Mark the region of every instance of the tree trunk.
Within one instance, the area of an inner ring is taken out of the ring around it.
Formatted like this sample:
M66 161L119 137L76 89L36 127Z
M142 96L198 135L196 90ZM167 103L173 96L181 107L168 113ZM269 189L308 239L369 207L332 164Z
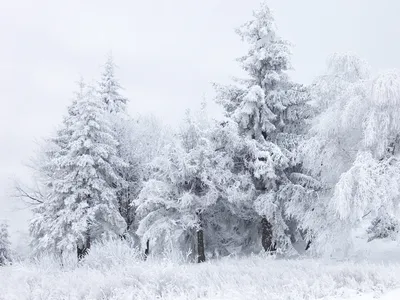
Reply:
M78 261L80 261L87 255L91 245L90 236L88 235L86 240L84 244L81 247L77 246L77 255Z
M206 261L205 254L204 244L203 229L200 228L197 232L197 243L198 259L198 263L204 262Z
M147 240L146 244L146 248L144 254L145 255L144 258L146 260L149 254L149 240Z
M311 241L310 239L307 243L305 250L305 251L309 250L310 247L312 242Z
M61 267L64 267L63 256L63 250L61 250L60 253L60 263Z
M204 238L204 234L202 226L202 222L201 215L200 213L197 213L199 219L200 225L197 231L197 249L198 259L198 263L201 263L206 261L205 255Z
M272 225L264 216L261 221L262 236L261 239L262 245L265 251L267 252L271 252L276 250L276 246L275 243L272 243L273 236Z

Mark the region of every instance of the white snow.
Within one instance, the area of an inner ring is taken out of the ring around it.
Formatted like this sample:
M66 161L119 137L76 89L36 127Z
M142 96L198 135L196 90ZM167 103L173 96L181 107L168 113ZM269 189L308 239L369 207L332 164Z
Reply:
M126 246L123 242L94 247L83 263L78 268L73 260L64 260L64 267L60 268L58 260L46 257L34 262L17 263L12 266L0 268L0 300L35 300L56 299L80 300L105 299L116 300L133 299L138 300L153 299L209 299L250 300L315 299L348 299L352 300L379 299L400 299L400 265L393 260L389 263L361 261L357 262L345 261L301 259L293 260L284 260L268 257L256 256L245 258L226 258L198 264L151 258L146 261L142 261L135 250ZM382 258L386 255L381 250Z

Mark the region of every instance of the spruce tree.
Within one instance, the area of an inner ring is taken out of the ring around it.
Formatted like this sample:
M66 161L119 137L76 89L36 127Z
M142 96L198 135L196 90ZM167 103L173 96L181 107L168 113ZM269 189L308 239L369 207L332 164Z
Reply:
M58 251L78 249L78 257L84 256L90 246L91 242L104 238L111 238L121 235L127 227L118 210L117 191L116 187L124 185L124 179L115 171L125 165L116 155L118 143L115 139L110 125L100 102L96 97L92 87L86 87L81 99L76 99L68 110L68 115L64 120L63 129L59 131L59 135L52 141L56 144L62 139L61 146L48 163L54 171L49 182L51 189L47 201L35 209L36 215L31 224L32 233L37 239L37 248Z
M129 116L127 112L127 107L128 99L121 95L121 86L115 74L116 65L110 52L107 58L97 89L98 95L107 116L110 121L114 137L118 143L117 152L117 156L126 163L116 170L123 179L124 178L125 184L117 187L118 208L127 225L127 229L124 233L125 238L134 234L135 228L135 206L132 205L132 202L137 196L141 186L141 176L139 168L139 164L133 157L132 151L134 151L132 145L133 134L132 133L132 124L134 121Z
M231 118L237 122L240 135L245 138L246 152L245 166L251 172L256 193L251 201L251 205L260 217L262 246L266 251L290 247L291 242L298 236L297 230L289 234L290 207L299 201L304 201L312 195L306 186L312 179L302 173L301 163L296 158L298 145L307 126L305 122L311 112L306 103L309 99L308 92L304 87L291 81L287 72L291 69L290 58L290 46L288 42L280 38L276 33L274 20L267 5L263 4L259 10L254 12L252 20L244 24L237 32L249 45L249 49L246 55L239 59L241 66L247 73L249 77L237 81L234 85L218 87L218 102L224 107L226 116Z
M104 65L104 69L101 75L101 79L98 83L98 91L101 102L105 105L105 107L109 112L114 113L126 113L126 107L128 99L124 97L120 94L121 86L118 81L115 75L116 64L114 63L113 54L109 53L106 62Z

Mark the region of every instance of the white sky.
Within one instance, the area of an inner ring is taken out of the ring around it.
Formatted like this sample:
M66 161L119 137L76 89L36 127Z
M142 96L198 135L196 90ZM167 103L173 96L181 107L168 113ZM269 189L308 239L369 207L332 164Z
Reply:
M234 58L243 55L246 48L234 32L234 28L249 20L252 10L258 7L259 0L128 0L124 1L88 0L49 1L39 0L0 0L0 214L0 218L8 219L13 231L27 229L27 211L16 210L17 202L9 196L13 177L28 178L28 171L23 165L35 149L34 140L48 135L60 121L71 98L77 78L81 75L90 80L97 78L106 53L111 49L119 67L117 75L125 89L125 95L131 99L129 108L132 114L152 112L170 124L177 124L186 108L197 107L203 96L211 102L212 94L211 82L227 82L231 76L241 74ZM357 53L371 64L373 69L400 68L400 20L398 16L400 5L399 0L269 0L269 5L275 13L280 35L289 40L296 46L293 51L294 79L307 84L323 70L326 57L334 51L351 51Z

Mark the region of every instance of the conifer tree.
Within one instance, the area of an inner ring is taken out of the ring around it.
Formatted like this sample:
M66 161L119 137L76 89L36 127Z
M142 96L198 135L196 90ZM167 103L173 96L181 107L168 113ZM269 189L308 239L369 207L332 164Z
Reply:
M132 143L134 136L132 132L134 120L131 119L127 111L127 107L128 99L121 95L121 86L115 74L116 65L110 52L107 58L97 89L100 101L102 102L105 112L110 121L114 137L118 143L117 152L117 156L125 162L124 166L116 170L124 179L125 183L123 186L118 186L118 205L120 213L127 224L127 230L123 233L125 238L134 234L135 228L135 206L131 203L137 196L141 186L141 178L139 162L134 159Z
M84 256L90 246L91 242L104 238L110 238L121 235L126 228L126 224L118 211L117 190L118 186L124 185L124 180L115 170L123 166L123 162L116 156L118 144L114 137L110 124L105 116L101 104L96 97L92 87L86 87L81 99L73 102L64 121L63 128L53 141L56 145L61 138L62 142L59 150L53 156L48 165L55 170L50 179L49 184L51 188L47 201L35 209L36 215L32 222L31 227L32 234L36 237L38 248L58 251L78 249L78 257Z
M218 88L219 95L217 100L224 107L226 115L235 120L238 124L240 135L244 137L247 150L246 167L252 173L254 187L256 191L251 203L253 208L261 218L262 246L267 251L279 248L290 248L291 243L290 239L295 239L295 231L288 235L289 229L288 224L289 214L294 214L295 210L292 206L299 201L305 201L310 198L312 194L306 186L313 180L308 176L302 173L301 164L296 158L296 152L303 133L307 127L305 121L310 116L310 110L306 104L309 99L308 92L303 86L290 81L287 71L291 68L290 59L290 46L288 42L282 39L277 35L273 18L267 5L263 4L261 8L253 13L253 20L246 23L238 30L238 34L249 44L248 53L238 60L249 76L233 85Z
M0 225L0 266L8 265L12 262L11 255L11 244L9 238L8 226L5 222L1 222Z
M126 113L126 107L128 99L124 97L120 94L121 86L115 75L115 71L116 67L113 57L111 53L109 53L102 73L100 81L98 83L98 91L100 99L103 103L108 111L112 113Z

